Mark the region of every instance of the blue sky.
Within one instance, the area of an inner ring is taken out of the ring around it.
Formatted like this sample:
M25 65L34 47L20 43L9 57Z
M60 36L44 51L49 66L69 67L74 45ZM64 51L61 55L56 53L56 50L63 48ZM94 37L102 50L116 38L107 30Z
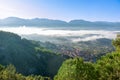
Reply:
M33 18L37 17L42 18L57 19L62 20L69 21L73 19L82 19L92 21L120 21L120 0L0 0L0 18L3 18L13 16L23 18Z

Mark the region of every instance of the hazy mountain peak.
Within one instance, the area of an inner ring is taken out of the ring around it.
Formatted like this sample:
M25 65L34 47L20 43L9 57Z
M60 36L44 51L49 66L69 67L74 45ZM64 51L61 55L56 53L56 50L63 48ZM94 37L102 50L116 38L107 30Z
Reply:
M48 27L52 26L51 27L57 26L58 27L73 26L71 27L76 26L80 26L78 27L83 26L87 27L86 26L88 27L93 26L98 27L107 26L111 27L109 26L120 26L120 22L110 22L100 21L92 22L80 19L81 20L76 19L78 20L72 20L69 22L64 21L60 20L56 20L44 18L38 18L28 19L24 19L16 17L7 17L9 18L1 19L0 22L0 26L24 26L22 25L28 26L43 27L43 26Z
M16 19L14 18L19 19L18 17L6 17L8 18L4 18L7 19L13 18Z

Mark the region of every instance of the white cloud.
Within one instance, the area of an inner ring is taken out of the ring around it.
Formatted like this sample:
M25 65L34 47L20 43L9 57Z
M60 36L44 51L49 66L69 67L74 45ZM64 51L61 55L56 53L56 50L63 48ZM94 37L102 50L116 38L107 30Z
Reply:
M113 39L115 38L117 33L120 32L120 31L115 31L101 30L55 30L47 28L40 28L26 27L16 27L16 28L14 27L10 28L6 27L2 28L4 27L0 28L0 30L11 32L21 35L25 35L36 34L44 36L48 37L47 36L51 37L50 36L54 37L52 36L57 37L66 37L64 36L68 37L70 36L73 38L69 38L74 42L83 41L96 40L94 39L104 38ZM88 34L92 34L94 35L86 36L84 35L90 35ZM85 38L80 38L80 37L84 37Z
M104 38L106 37L99 35L101 36L92 36L84 38L75 38L71 40L74 42L86 41L95 40L100 38Z

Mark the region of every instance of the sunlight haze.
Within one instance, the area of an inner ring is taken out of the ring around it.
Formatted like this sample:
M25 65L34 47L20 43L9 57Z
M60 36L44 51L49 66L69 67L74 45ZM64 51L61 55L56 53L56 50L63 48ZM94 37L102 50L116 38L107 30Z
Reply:
M92 21L120 21L120 15L119 17L120 11L120 0L0 0L0 18L4 18L13 16L23 18L35 18L37 17L42 18L57 19L62 20L69 21L73 19L82 19Z

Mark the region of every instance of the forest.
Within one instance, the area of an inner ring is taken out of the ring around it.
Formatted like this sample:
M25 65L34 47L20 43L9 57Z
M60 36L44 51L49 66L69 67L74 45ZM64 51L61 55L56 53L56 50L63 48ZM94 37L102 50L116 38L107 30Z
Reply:
M119 37L112 41L112 45L114 46L115 50L109 53L107 53L103 55L98 59L94 62L89 60L87 61L78 56L74 57L72 57L55 52L42 46L41 47L39 42L38 42L25 39L13 33L0 31L0 74L0 80L120 80L120 39Z

